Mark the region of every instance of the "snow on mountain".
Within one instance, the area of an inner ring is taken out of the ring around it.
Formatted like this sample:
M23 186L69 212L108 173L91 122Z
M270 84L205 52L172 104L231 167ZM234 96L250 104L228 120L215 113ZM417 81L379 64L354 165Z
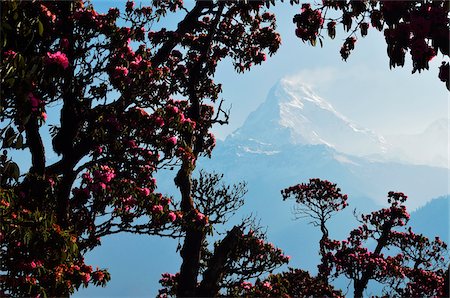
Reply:
M403 135L387 136L386 139L388 143L388 154L391 158L405 162L408 162L416 164L426 164L441 167L450 168L450 119L439 119L432 123L421 133L410 135Z
M282 79L272 88L266 100L257 110L250 114L244 125L229 137L230 141L240 142L252 139L256 142L270 144L275 147L288 143L310 145L323 144L333 148L340 152L360 156L386 153L386 144L383 138L372 131L359 127L334 109L332 105L318 95L308 86L292 82L287 79Z

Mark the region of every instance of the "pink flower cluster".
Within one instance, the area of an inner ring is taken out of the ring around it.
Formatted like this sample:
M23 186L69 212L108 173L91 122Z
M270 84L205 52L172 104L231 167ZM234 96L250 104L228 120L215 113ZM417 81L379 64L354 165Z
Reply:
M254 285L250 282L245 281L241 283L241 287L245 290L250 290L253 286Z
M193 221L198 223L203 226L209 225L208 224L209 220L207 216L206 216L202 213L197 210L196 209L195 217Z
M47 52L46 63L49 64L54 64L58 65L64 69L67 69L69 65L69 61L66 55L63 53L59 51L55 52L57 53L53 53Z
M312 10L311 5L306 3L302 5L301 13L294 16L294 23L297 23L296 35L304 41L315 41L316 37L318 34L319 29L321 29L324 22L322 15L320 10Z

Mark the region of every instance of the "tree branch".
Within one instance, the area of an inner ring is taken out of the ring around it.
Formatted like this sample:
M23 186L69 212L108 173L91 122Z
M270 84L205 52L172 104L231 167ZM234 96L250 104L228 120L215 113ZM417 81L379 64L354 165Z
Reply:
M162 46L154 56L151 61L153 67L157 67L165 61L166 61L170 53L181 40L184 34L190 31L195 27L195 23L200 15L203 9L212 7L213 3L212 1L197 1L194 7L185 17L178 25L176 32L176 37L169 40Z

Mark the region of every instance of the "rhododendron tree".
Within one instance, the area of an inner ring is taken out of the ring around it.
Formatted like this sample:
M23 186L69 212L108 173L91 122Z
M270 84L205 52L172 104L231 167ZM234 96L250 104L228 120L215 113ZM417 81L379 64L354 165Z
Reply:
M298 207L294 209L295 213L307 218L311 218L315 224L321 227L323 237L320 241L322 259L319 265L319 277L327 285L329 276L336 277L343 275L353 281L354 297L363 297L364 290L367 288L369 281L373 280L385 285L384 291L388 295L395 293L401 297L440 296L444 294L444 286L445 272L449 264L447 245L437 237L433 241L423 235L414 233L411 228L407 226L410 216L404 203L408 197L402 193L389 192L388 197L389 207L365 215L361 215L359 219L361 226L351 231L347 239L340 241L330 239L325 224L332 214L346 207L347 196L341 194L336 184L318 179L310 179L310 182L290 187L282 191L283 198L294 198ZM375 243L375 247L371 250L371 243Z
M404 66L407 52L409 51L413 68L412 72L421 71L429 68L429 61L441 53L445 59L439 69L438 77L450 91L449 72L449 12L450 8L447 1L433 1L429 0L409 1L387 1L373 0L369 1L339 0L323 0L321 5L302 4L301 12L295 16L293 20L297 27L295 33L303 42L308 42L314 46L318 40L322 45L324 37L324 30L330 38L334 39L336 35L336 26L341 23L344 31L349 32L339 52L345 61L354 49L359 34L362 37L366 36L371 28L384 32L389 60L389 67Z
M195 295L202 297L211 297L219 295L229 294L242 285L249 284L251 280L273 270L289 261L289 257L284 255L280 249L267 242L264 234L259 227L255 226L254 221L249 218L245 219L242 223L225 232L217 225L225 223L243 204L243 197L246 193L245 184L239 184L230 186L222 182L223 176L215 173L211 174L201 171L198 178L192 180L192 197L197 207L196 215L189 225L201 229L202 233L199 269L200 280L195 283ZM181 277L180 273L173 274L163 273L160 282L163 287L159 292L159 297L176 296L179 291ZM221 239L216 241L213 245L209 245L210 240L215 240L212 236L217 233L226 235Z
M276 274L270 274L265 280L257 279L255 283L245 282L240 285L233 288L228 292L228 296L241 297L343 297L342 292L333 288L333 287L319 278L315 277L311 277L309 273L303 270L290 268L288 271Z
M410 217L404 204L407 198L403 193L389 192L388 197L389 207L361 216L360 220L362 225L352 231L347 239L341 242L329 241L329 248L334 251L328 254L329 261L335 271L335 275L342 274L353 280L355 297L362 297L370 279L388 285L387 291L391 294L394 290L401 296L415 297L420 296L443 296L445 270L448 265L447 252L447 245L438 239L431 241L426 236L414 234L409 226L408 232L405 231ZM368 241L374 241L376 247L372 250L367 247Z
M298 218L308 218L312 219L312 224L320 227L322 235L319 245L320 249L320 254L324 263L325 261L325 257L328 251L326 245L329 239L329 232L326 224L333 214L343 209L348 205L347 200L347 195L340 193L340 189L334 184L329 181L316 178L314 179L310 179L309 183L299 184L288 188L281 191L284 200L291 198L295 200L294 213ZM329 273L326 269L324 272L324 265L319 265L319 275L327 284L328 280L328 275Z
M72 265L81 267L83 253L101 244L101 237L122 232L178 237L184 236L178 295L195 295L205 232L210 228L209 219L193 198L191 177L199 155L210 155L216 141L209 130L214 123L227 123L228 115L217 101L222 86L212 79L219 61L229 57L238 72L249 70L253 65L261 63L278 49L281 39L275 31L275 17L258 1L247 3L200 1L188 10L181 1L157 1L138 7L131 1L126 3L124 11L114 7L105 13L98 13L88 0L57 2L21 1L1 2L2 20L1 33L1 97L0 101L2 150L1 179L2 197L6 203L3 214L8 220L2 221L2 255L12 260L2 267L2 290L5 295L67 295L79 284L72 277ZM177 202L156 192L155 172L160 168L179 166L175 184L180 188L181 200ZM42 250L50 256L62 256L57 265L52 257L39 259L39 268L58 269L58 279L47 278L37 270L30 270L18 264L38 261L29 258L28 252ZM69 250L47 237L53 226L70 238L74 248ZM178 14L182 19L175 29L163 28L153 31L152 24L164 20L169 14ZM28 225L41 226L40 217L17 216L16 210L26 210L33 214L45 214L43 228L27 230L25 234L16 232L12 227L22 230ZM93 275L105 280L107 275L90 270L81 274L83 283L97 282ZM24 156L29 156L31 168L19 167L16 159L17 151ZM32 285L40 288L26 291L18 286L29 273ZM15 248L16 242L25 243L19 250ZM30 233L32 241L24 241L24 237ZM47 114L50 109L59 110L56 118L55 112ZM58 156L50 158L49 151Z
M87 286L89 282L98 285L105 285L110 278L109 273L104 270L94 269L90 265L86 265L78 247L76 234L71 230L63 230L56 222L56 216L43 210L33 210L25 209L12 190L0 189L0 212L2 219L2 227L0 238L2 244L1 259L1 270L9 274L2 277L2 296L11 293L26 296L57 296L61 293L72 293L81 286Z

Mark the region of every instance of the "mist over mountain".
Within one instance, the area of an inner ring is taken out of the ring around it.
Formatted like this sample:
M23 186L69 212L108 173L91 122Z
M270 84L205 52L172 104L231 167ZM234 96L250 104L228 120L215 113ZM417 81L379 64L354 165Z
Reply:
M407 135L401 135L385 136L388 142L389 151L392 158L406 162L410 162L420 164L425 164L450 168L450 119L443 118L435 121L420 133Z
M439 119L432 123L420 133L408 135L393 135L383 136L369 129L361 127L340 113L328 102L317 94L307 85L287 79L281 79L270 91L266 99L246 120L243 126L227 137L227 143L239 144L251 140L270 147L268 152L286 144L305 145L316 145L321 144L329 146L339 152L380 161L387 161L450 168L450 124L449 119Z

